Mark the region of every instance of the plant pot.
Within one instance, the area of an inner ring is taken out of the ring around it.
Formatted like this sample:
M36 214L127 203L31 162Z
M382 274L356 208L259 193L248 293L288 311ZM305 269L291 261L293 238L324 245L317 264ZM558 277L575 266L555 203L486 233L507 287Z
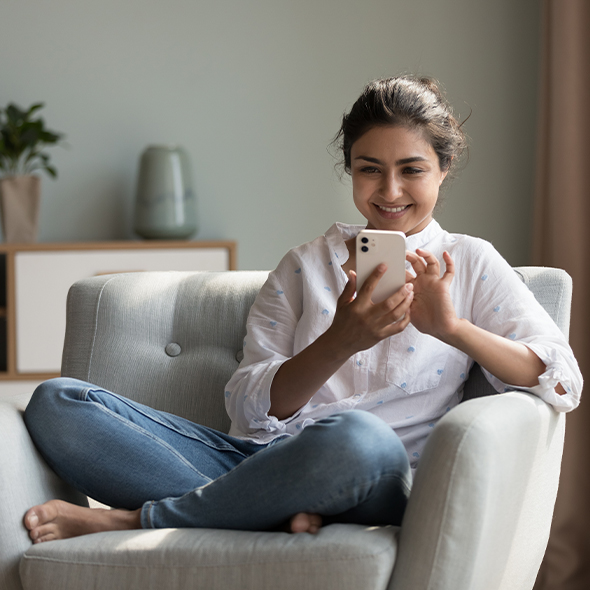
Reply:
M2 228L5 242L18 243L35 242L37 238L40 197L40 177L30 175L24 176L13 176L0 179L0 208L2 223Z

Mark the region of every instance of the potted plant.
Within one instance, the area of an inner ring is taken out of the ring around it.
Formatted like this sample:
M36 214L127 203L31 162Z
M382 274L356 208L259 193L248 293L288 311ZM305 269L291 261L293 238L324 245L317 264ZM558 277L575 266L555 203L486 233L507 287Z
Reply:
M42 118L33 118L34 113L43 107L43 102L32 105L26 112L14 104L10 104L4 109L0 109L0 183L0 207L4 240L8 242L35 242L37 234L40 193L40 178L32 173L37 170L44 170L54 179L57 175L57 171L49 162L49 156L41 151L47 146L55 144L62 138L62 134L46 129Z

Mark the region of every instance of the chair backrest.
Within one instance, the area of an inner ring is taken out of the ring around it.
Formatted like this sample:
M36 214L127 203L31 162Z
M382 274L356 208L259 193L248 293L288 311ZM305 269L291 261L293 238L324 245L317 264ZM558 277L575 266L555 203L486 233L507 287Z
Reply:
M269 272L263 271L226 272L154 272L121 274L90 278L78 282L71 288L68 298L67 323L61 374L87 381L153 407L176 414L225 432L229 430L229 419L225 411L223 391L225 385L237 367L241 354L248 311ZM569 325L569 306L571 298L571 278L562 270L526 267L515 269L567 336ZM477 367L466 383L464 399L495 393Z
M85 279L74 284L68 296L67 324L62 363L62 375L87 381L153 407L176 414L225 432L229 430L230 422L225 410L223 388L239 364L236 358L242 349L248 312L268 273L260 271L244 272L153 272L112 275Z

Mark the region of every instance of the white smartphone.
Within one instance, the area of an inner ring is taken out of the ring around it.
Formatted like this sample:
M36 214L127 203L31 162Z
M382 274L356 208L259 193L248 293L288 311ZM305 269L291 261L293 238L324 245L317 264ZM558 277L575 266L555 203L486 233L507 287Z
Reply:
M405 263L406 241L403 232L378 230L361 230L356 239L356 258L357 294L365 281L380 263L386 263L387 271L377 284L371 298L374 303L379 303L393 294L406 283Z

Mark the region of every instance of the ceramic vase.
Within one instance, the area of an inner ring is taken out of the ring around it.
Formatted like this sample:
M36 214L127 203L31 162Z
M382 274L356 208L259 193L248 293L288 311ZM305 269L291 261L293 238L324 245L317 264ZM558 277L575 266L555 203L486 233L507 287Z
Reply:
M0 183L0 208L4 241L12 243L28 243L35 242L37 238L40 201L40 178L32 175L23 175L1 178Z
M143 152L140 159L134 217L134 231L143 238L152 239L187 239L197 231L196 216L196 202L193 190L189 159L185 150L178 146L149 146Z

